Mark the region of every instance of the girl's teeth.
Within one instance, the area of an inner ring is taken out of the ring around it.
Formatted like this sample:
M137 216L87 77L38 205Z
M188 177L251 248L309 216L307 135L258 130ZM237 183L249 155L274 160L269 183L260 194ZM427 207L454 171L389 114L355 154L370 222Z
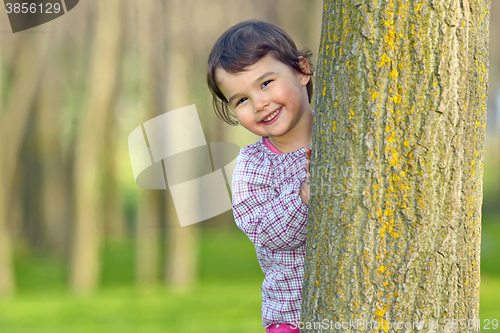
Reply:
M264 122L267 122L271 120L279 113L279 108L277 111L264 120Z

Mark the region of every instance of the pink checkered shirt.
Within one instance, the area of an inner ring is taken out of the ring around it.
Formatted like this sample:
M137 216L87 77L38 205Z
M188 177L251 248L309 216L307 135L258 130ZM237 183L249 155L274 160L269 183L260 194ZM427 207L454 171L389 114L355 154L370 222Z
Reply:
M265 276L262 286L262 324L266 328L272 324L297 324L300 320L302 293L302 285L306 240L306 224L308 207L299 196L300 187L306 178L306 155L304 147L293 152L280 154L272 151L265 144L263 138L255 143L242 148L236 159L232 182L233 212L236 224L249 238L255 247L259 263Z

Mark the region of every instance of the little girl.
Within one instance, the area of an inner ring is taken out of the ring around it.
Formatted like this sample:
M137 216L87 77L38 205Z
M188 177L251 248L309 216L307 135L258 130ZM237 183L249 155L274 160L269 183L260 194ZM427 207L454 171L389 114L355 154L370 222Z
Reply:
M282 332L299 332L298 324L300 319L303 271L306 239L306 225L309 197L309 172L313 123L313 113L310 106L313 88L312 78L313 70L309 61L310 51L298 51L292 39L279 27L261 21L251 20L237 24L225 32L216 42L209 56L207 74L207 82L213 97L214 108L218 116L231 125L239 123L248 130L262 137L259 141L242 148L236 159L232 182L232 199L234 217L237 225L250 239L255 247L260 265L265 276L262 286L262 321L267 333Z

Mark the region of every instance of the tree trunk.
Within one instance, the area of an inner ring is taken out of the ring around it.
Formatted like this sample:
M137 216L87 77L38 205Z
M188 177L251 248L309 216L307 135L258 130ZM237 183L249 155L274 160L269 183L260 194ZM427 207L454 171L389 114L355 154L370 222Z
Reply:
M165 70L163 55L164 32L162 28L164 23L162 5L153 0L149 0L141 2L132 1L136 7L138 32L137 40L140 59L141 96L143 108L141 116L143 122L155 117L164 112L161 106L165 104L163 91ZM160 274L160 265L161 209L160 205L165 204L159 199L164 197L157 191L140 189L136 226L136 278L139 285L153 284L158 282Z
M26 127L32 107L32 103L40 80L48 39L43 38L37 42L36 38L26 37L22 42L14 69L14 76L6 111L1 115L0 130L0 142L1 146L0 155L0 295L12 294L15 289L15 284L13 274L11 240L7 220L9 216L8 208L11 202L12 186L15 169Z
M100 214L101 190L99 179L99 165L106 123L107 115L112 109L116 84L116 77L119 66L120 36L121 27L120 22L121 8L119 0L99 1L99 16L96 29L92 68L89 86L89 95L84 117L80 126L75 158L75 215L74 246L72 256L71 281L72 288L76 293L92 292L97 286L99 275L99 250L101 237L102 219L102 214Z
M141 189L139 195L136 230L136 281L138 285L148 285L157 283L160 275L159 265L160 251L159 253L160 229L160 198L163 198L159 194L157 190L147 190Z
M185 45L193 45L185 41L190 40L192 32L185 29L185 20L189 19L189 14L194 6L203 6L203 3L173 0L166 3L165 14L166 30L168 34L167 83L166 111L171 111L192 104L189 100L189 95L192 91L192 74L190 70L194 55L194 50ZM165 267L165 281L167 285L177 288L191 288L197 280L198 250L200 232L198 224L185 227L181 227L170 191L167 191L165 206L166 204ZM192 205L196 208L198 204L194 199Z
M425 322L424 332L479 332L480 245L483 159L486 114L485 110L488 78L489 0L366 0L325 1L317 78L309 215L302 309L304 328L319 331L313 324L324 319L338 332L372 332L369 325L338 327L353 320L371 321L385 331L395 331L394 323L401 322L406 332L417 331L416 322Z
M62 147L59 140L61 128L60 123L62 106L61 99L61 90L63 86L61 82L61 73L58 67L49 59L38 96L37 107L37 113L38 138L37 143L41 157L42 179L40 202L42 209L42 236L46 247L62 257L66 252L66 224L68 200L66 190L66 170L63 160Z

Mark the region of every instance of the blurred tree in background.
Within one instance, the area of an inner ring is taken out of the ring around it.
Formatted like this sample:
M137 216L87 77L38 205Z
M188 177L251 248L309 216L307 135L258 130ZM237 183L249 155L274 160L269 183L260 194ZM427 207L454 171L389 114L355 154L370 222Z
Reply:
M83 105L84 113L77 130L74 161L75 207L75 220L73 242L71 280L72 289L76 292L86 292L95 290L97 286L100 272L100 264L99 251L103 226L103 208L99 206L103 203L101 179L103 156L107 149L103 144L106 131L110 128L112 118L108 114L112 112L116 97L117 75L120 63L122 34L121 18L122 0L111 0L104 2L98 2L99 13L96 26L95 37L91 53L91 68L87 91L87 99Z
M135 244L135 278L138 284L158 283L162 275L168 285L192 285L197 280L200 225L180 228L169 191L145 191L134 184L128 155L127 136L133 128L158 115L193 103L197 105L205 135L212 141L233 141L242 146L253 141L255 137L240 128L229 128L214 115L205 81L206 60L211 47L219 35L233 24L251 18L267 20L284 27L300 45L316 50L321 2L295 1L285 6L283 1L153 1L128 0L103 3L88 1L56 20L17 34L7 34L9 27L6 15L2 12L2 84L0 201L0 290L2 294L11 294L15 289L13 257L18 248L60 258L66 262L68 283L75 292L92 292L99 286L103 270L103 246L130 240ZM205 222L207 226L231 226L233 214L229 211L221 216ZM299 21L306 9L312 10L312 14Z

